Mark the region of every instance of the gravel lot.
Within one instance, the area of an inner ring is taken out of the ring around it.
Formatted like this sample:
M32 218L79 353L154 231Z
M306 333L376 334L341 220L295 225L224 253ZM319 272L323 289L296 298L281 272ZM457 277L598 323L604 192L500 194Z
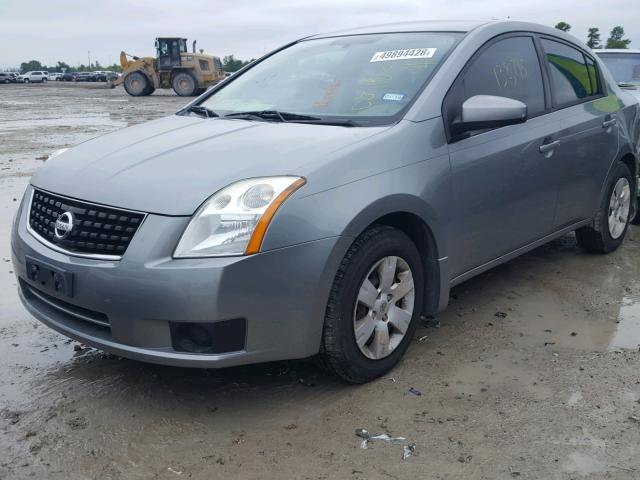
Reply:
M80 347L32 319L19 303L10 258L9 234L11 219L29 178L50 152L120 128L175 112L186 101L168 93L133 99L119 88L110 90L93 85L51 83L47 85L0 85L0 357L0 478L97 479L262 478L331 479L640 479L640 229L633 227L623 248L611 256L591 256L579 250L570 235L455 288L449 310L420 327L404 361L387 377L363 386L344 385L305 362L287 362L224 370L186 370L142 364ZM366 450L354 432L358 428L407 438L396 445L373 441ZM403 445L415 444L414 454L403 461Z

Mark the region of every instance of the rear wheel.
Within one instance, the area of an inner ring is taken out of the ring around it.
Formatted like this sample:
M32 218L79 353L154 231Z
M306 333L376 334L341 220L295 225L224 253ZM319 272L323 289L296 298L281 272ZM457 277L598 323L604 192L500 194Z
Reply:
M591 224L576 230L576 237L579 245L586 250L593 253L608 253L617 249L623 241L629 224L632 209L631 200L633 179L629 167L620 161L615 167L610 178L604 198L594 219Z
M150 95L147 93L152 86L147 77L143 73L139 72L133 72L126 75L124 82L124 87L127 93L132 96L141 96Z
M191 73L187 72L179 72L173 76L172 83L173 89L177 95L182 96L195 96L198 89L197 81Z
M342 262L336 275L327 306L319 360L322 365L349 382L363 383L383 375L396 365L406 350L413 336L422 307L424 279L421 257L415 245L403 232L388 226L375 226L364 233L353 243Z
M25 78L24 81L24 83L30 83L30 80L27 78Z
M43 78L42 81L42 83L47 83L47 79L45 78Z

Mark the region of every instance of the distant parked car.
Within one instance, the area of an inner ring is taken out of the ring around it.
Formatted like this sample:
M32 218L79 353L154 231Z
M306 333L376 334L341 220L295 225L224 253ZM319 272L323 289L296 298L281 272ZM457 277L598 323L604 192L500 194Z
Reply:
M76 72L66 72L57 80L64 81L74 81L76 74L77 76Z
M0 83L3 84L16 83L17 81L15 75L11 73L4 73L0 72Z
M93 72L95 79L95 81L105 82L110 81L117 79L119 75L117 73L109 71L95 71L97 72Z
M47 75L42 71L32 71L24 73L18 76L17 81L20 83L46 83L48 79Z
M51 81L59 81L63 74L59 72L49 73L48 79Z
M640 101L640 50L622 49L604 49L602 50L594 50L612 74L615 80L621 88L635 97ZM640 208L636 210L636 215L632 218L631 222L635 224L640 224ZM640 189L638 192L638 204L640 207Z
M48 81L49 77L49 73L48 71L44 71L42 72L43 74L47 79Z
M96 75L92 72L80 72L75 75L74 80L74 81L79 82L95 82L96 80Z

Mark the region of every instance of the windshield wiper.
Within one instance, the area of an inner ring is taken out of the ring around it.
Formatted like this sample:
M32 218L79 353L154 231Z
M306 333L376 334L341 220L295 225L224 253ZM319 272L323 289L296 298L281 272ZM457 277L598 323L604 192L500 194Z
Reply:
M640 88L640 83L639 83L620 82L618 84L619 87L624 88Z
M352 127L357 127L362 125L352 120L334 120L328 119L326 120L320 119L312 121L301 121L296 123L314 124L321 125L335 126Z
M188 112L192 112L205 117L206 118L210 118L219 117L219 115L214 111L206 107L205 107L198 105L194 105L185 110Z
M225 115L223 116L226 118L258 118L268 120L273 120L281 122L298 121L317 121L322 120L317 117L306 115L287 112L282 112L275 110L264 110L260 111L255 111L237 112Z
M257 118L274 121L326 125L351 127L360 126L352 120L328 120L313 116L273 110L265 110L263 111L257 111L237 112L225 115L224 118L244 118L248 119Z

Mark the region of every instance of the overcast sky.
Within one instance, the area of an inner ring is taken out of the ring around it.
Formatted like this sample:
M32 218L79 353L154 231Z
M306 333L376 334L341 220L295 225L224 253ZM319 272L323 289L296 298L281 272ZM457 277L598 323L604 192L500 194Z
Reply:
M563 20L572 25L571 33L585 42L588 27L600 27L602 40L606 39L613 26L621 25L632 42L631 47L640 48L640 0L599 1L541 0L458 0L454 1L408 0L120 0L0 0L0 69L19 66L20 62L35 59L52 66L59 60L75 65L88 62L88 52L103 65L117 63L120 49L139 56L154 54L154 39L158 36L180 36L198 40L198 46L210 54L222 57L231 53L243 59L259 56L284 43L306 35L355 26L421 19L473 19L508 18L531 21L552 26Z

